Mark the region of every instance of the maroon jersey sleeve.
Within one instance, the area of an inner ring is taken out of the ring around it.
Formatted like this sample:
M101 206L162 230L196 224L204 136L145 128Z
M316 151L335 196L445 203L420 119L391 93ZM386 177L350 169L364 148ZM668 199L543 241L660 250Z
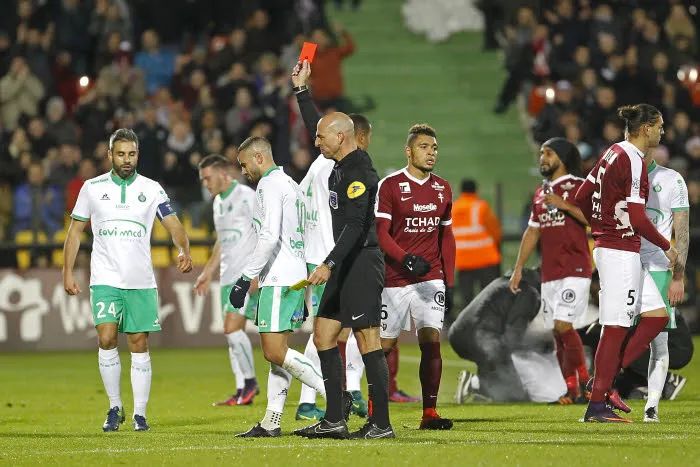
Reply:
M391 232L393 222L393 184L390 178L386 178L380 181L377 196L377 201L375 211L375 215L377 223L377 233L380 248L391 258L397 262L401 262L407 252L398 245L392 236Z
M379 182L379 186L377 194L377 201L375 204L375 218L382 218L392 220L393 188L389 177L383 179Z
M445 283L447 287L452 287L454 282L454 277L456 257L456 243L452 227L452 196L451 187L447 184L447 193L445 194L448 201L444 212L442 216L440 235L441 257L443 270L445 278Z

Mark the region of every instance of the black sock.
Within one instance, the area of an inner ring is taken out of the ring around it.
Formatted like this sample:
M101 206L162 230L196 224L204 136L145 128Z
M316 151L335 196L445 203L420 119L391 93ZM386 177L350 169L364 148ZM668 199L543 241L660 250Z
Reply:
M380 428L386 428L390 425L389 414L389 396L388 392L389 380L389 374L388 365L384 354L382 350L376 350L363 355L362 357L365 365L368 384L371 389L373 410L372 417L373 422Z
M342 392L344 375L341 357L338 347L334 347L324 351L318 351L325 388L327 401L325 419L330 422L335 423L339 422L343 419L342 406Z

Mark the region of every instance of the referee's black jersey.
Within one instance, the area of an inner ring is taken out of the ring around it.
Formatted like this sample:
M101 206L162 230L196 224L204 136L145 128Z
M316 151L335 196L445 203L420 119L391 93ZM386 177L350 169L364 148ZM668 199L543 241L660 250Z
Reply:
M335 246L326 259L326 263L338 264L349 255L358 252L361 248L378 246L376 223L374 212L379 179L369 155L364 151L358 148L336 164L329 178L329 203L331 210Z

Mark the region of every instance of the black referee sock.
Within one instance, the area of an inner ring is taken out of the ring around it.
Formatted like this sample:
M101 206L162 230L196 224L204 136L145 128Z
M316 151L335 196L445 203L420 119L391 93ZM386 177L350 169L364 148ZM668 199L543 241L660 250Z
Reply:
M327 401L325 419L330 422L335 423L339 422L343 420L342 401L342 395L344 375L342 361L338 347L334 347L323 351L318 351L326 394Z
M389 374L388 365L383 351L381 349L362 355L366 370L366 374L368 385L371 389L372 405L372 421L380 428L386 428L390 425L389 412L389 396L388 392L389 380Z

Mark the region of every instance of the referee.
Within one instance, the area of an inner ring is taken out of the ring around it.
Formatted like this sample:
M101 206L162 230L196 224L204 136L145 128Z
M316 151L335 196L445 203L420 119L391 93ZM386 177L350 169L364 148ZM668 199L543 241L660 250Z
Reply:
M315 143L325 157L335 161L335 166L329 178L329 203L331 210L335 246L324 262L311 273L308 280L314 285L327 284L321 300L314 332L314 343L317 347L327 395L327 408L325 416L320 422L293 432L297 435L309 438L370 439L395 437L389 418L388 401L388 366L381 347L379 328L381 317L381 294L384 282L384 259L378 245L374 209L379 179L368 154L356 146L353 122L346 114L335 112L325 116L318 122ZM352 328L364 361L373 407L373 416L362 429L350 435L342 411L343 367L337 343L338 336L344 327ZM310 95L305 85L294 88L299 101L310 100ZM294 76L308 76L310 69L308 61L295 67Z

